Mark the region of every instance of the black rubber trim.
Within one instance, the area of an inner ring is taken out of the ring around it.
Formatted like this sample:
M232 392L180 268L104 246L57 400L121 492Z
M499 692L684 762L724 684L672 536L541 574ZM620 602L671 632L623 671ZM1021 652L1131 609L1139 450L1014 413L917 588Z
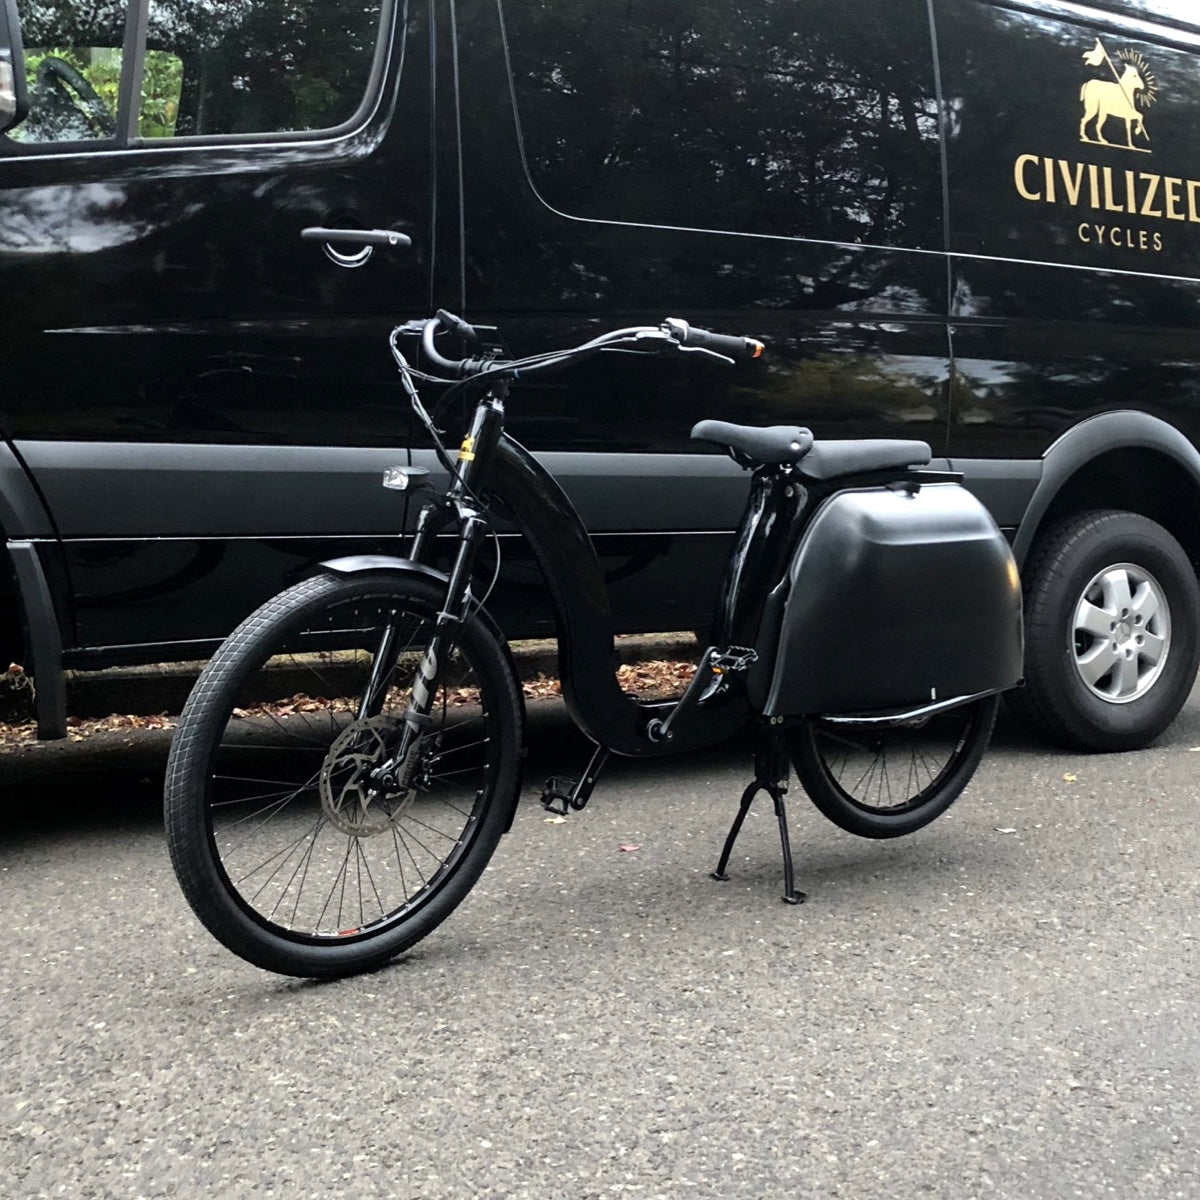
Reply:
M35 545L27 541L9 541L8 546L17 583L29 662L23 664L36 683L35 710L38 738L47 740L64 738L67 734L65 680L62 669L62 642L50 592Z
M1120 410L1101 414L1080 423L1061 436L1046 452L1041 480L1035 489L1023 516L1013 546L1014 555L1019 565L1023 565L1043 517L1062 488L1079 469L1098 456L1115 450L1137 448L1155 450L1176 461L1200 485L1200 453L1178 429L1164 421L1137 410Z

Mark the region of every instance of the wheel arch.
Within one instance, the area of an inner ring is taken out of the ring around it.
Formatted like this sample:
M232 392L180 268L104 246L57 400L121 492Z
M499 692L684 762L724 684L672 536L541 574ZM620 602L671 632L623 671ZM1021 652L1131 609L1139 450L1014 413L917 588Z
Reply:
M51 585L38 548L49 543L57 545L56 530L41 497L22 460L8 443L0 440L0 531L5 549L5 560L0 569L0 600L5 614L16 618L16 633L10 645L15 661L20 661L36 683L35 711L39 738L48 739L66 737L65 681L62 668L63 632ZM67 597L58 597L66 605ZM8 664L0 662L0 671Z
M1039 532L1058 518L1093 509L1123 509L1141 514L1163 526L1180 542L1196 570L1200 573L1200 451L1177 429L1161 419L1134 410L1101 414L1077 425L1060 437L1045 453L1041 477L1021 521L1012 549L1019 564L1023 565Z

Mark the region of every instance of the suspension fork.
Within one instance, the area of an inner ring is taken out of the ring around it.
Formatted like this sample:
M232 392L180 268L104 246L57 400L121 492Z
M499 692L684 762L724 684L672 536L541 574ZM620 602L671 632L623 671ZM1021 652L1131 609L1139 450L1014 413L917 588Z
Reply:
M471 601L470 582L478 554L489 525L484 515L476 509L475 491L486 476L487 465L503 428L503 394L495 391L478 404L471 427L460 446L458 466L444 501L427 503L420 515L410 554L418 562L430 539L450 512L457 527L458 544L441 607L417 669L399 743L394 753L371 772L371 796L407 791L416 768L420 741L433 722L431 714L436 692L434 686L440 666L452 652L457 634L467 617ZM393 613L381 640L360 705L360 718L380 710L394 665L399 643L399 614Z

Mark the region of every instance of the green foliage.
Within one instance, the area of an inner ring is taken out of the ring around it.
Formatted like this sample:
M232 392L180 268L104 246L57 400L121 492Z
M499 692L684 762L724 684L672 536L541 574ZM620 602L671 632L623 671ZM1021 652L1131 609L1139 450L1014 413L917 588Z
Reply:
M123 53L118 48L57 45L26 50L25 61L28 88L36 115L39 104L45 103L46 88L57 86L43 81L43 65L48 58L60 60L79 73L93 90L108 113L115 117L118 109ZM139 121L139 135L146 138L169 137L174 135L182 86L183 63L178 57L166 51L150 50L146 56ZM65 128L63 135L99 137L104 135L84 107L80 106L73 89L58 85L79 110L76 121ZM19 129L15 132L18 139L26 131Z
M139 118L139 135L146 138L171 137L175 132L183 80L183 61L174 54L161 50L147 50L142 85L142 97Z
M28 50L25 57L28 86L32 95L37 86L39 69L46 58L51 57L63 60L83 75L112 112L116 112L120 81L121 55L120 49L57 46L40 49Z

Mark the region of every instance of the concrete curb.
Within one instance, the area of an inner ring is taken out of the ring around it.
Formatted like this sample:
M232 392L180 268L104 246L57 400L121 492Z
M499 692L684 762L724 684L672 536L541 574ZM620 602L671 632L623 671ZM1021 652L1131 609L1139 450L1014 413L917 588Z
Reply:
M117 714L152 715L162 713L176 714L181 710L203 664L194 662L136 667L113 668L94 672L69 671L67 679L67 710L70 717L97 718ZM615 642L617 657L624 664L663 660L694 662L701 650L691 633L621 635ZM555 676L558 668L556 640L513 642L512 649L521 679L531 679L539 675Z

